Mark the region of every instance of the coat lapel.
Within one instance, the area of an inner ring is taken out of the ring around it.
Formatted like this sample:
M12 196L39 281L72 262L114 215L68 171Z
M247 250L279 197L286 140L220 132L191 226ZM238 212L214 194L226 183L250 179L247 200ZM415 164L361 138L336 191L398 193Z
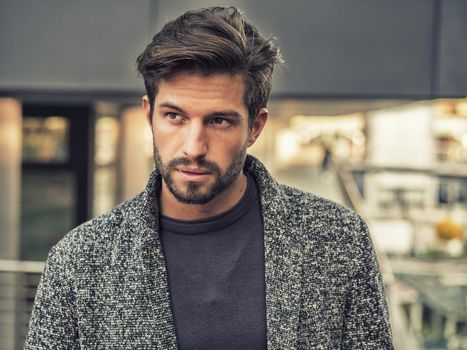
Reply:
M284 196L280 187L270 175L261 163L252 156L248 156L244 167L255 177L260 192L264 231L265 262L267 337L268 349L296 349L301 289L301 278L303 245L300 239L299 230L289 218L293 212ZM142 268L138 273L144 281L143 286L147 286L147 290L140 293L147 296L149 320L138 333L160 349L177 349L177 343L170 300L166 266L159 234L157 196L160 176L157 172L153 172L145 192L143 192L139 207L135 209L133 225L132 229L138 237L136 247L139 262L133 262Z
M299 234L299 230L289 218L294 208L289 208L287 200L283 195L280 187L272 178L264 167L255 158L248 156L246 164L247 170L254 175L260 191L264 230L265 260L266 302L267 332L268 349L292 349L296 348L301 289L302 252L303 246Z
M138 237L136 249L140 260L138 264L141 268L141 278L145 281L141 285L146 286L147 290L143 292L147 298L147 303L145 307L149 316L149 321L147 325L147 329L141 330L141 335L147 339L152 339L149 343L155 345L157 349L177 349L177 343L172 311L171 309L167 274L161 241L159 237L159 226L158 222L159 214L158 206L159 176L158 172L154 171L151 175L148 185L142 196L142 200L138 209L135 214L137 217L134 228L136 230Z

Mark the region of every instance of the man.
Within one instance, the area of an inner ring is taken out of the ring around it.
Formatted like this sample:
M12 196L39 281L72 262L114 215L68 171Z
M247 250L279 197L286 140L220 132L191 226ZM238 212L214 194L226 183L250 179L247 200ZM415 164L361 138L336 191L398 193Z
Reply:
M137 59L137 68L144 78L147 93L142 102L153 133L155 169L144 192L106 214L74 229L51 250L37 294L25 349L248 349L392 349L392 344L383 284L366 224L353 212L332 202L276 183L257 159L245 154L260 134L269 115L266 107L274 64L281 61L278 48L259 34L237 9L216 7L188 12L165 26Z

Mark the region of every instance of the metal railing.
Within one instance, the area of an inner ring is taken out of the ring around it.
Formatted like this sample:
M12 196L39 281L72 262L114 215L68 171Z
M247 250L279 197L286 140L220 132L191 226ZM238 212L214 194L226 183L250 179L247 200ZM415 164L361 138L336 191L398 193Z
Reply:
M44 262L5 260L0 260L0 350L14 350L23 348L26 333L36 292L44 266Z

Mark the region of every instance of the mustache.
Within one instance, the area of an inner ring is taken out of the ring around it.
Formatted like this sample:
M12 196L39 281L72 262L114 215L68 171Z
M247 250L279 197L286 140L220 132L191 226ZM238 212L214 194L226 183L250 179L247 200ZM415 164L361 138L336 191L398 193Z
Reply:
M170 161L167 165L167 169L172 170L181 165L186 166L195 166L199 168L203 169L215 174L220 175L221 171L220 167L215 163L204 158L197 158L194 160L188 158L182 157L178 157L180 158L175 158Z

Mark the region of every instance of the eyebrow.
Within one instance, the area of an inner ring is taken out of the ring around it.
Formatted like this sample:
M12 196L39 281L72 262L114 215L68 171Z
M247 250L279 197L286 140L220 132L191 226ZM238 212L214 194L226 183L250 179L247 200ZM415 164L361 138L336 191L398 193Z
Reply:
M167 102L163 102L158 105L159 108L169 108L177 111L181 113L182 114L186 114L186 112L181 108L171 103Z
M237 119L241 119L242 115L238 112L234 110L222 110L220 111L215 111L210 113L203 117L206 117L204 118L221 117L228 117ZM171 103L167 102L163 102L158 105L159 108L169 108L174 110L184 115L188 114L181 108Z

